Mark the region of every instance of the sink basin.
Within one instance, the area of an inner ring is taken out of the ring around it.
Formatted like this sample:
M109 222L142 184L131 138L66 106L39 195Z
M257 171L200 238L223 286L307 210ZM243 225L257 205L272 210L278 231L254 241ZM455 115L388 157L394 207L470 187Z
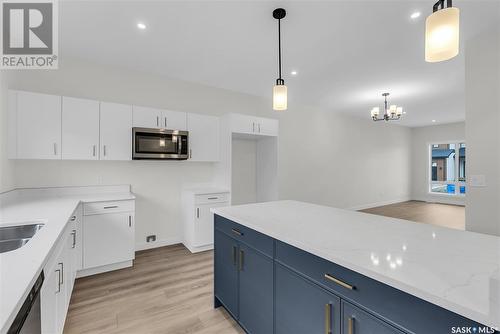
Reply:
M22 239L2 240L0 242L0 253L8 252L19 248L25 245L30 239L28 238L24 238Z
M13 226L0 227L0 253L8 252L19 248L25 245L45 224L39 223L35 224L29 224Z
M14 226L0 227L0 241L16 239L23 239L27 238L28 239L33 237L36 233L38 231L45 225L37 222L37 224L21 225Z

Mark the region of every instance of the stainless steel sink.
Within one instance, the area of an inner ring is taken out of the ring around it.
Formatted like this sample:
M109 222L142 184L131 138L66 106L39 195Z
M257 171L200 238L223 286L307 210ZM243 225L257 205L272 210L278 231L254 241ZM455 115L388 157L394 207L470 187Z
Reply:
M11 251L19 248L25 245L45 224L39 223L34 224L25 224L21 225L13 226L0 227L0 253Z

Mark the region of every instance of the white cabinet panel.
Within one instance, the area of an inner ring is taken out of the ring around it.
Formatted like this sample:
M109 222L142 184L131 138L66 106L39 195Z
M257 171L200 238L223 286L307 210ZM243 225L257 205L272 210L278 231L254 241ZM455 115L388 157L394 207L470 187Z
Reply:
M128 261L134 258L134 218L132 213L110 213L112 214L93 215L84 217L84 224L83 228L84 232L83 239L84 244L83 249L83 262L84 268L90 268Z
M255 117L246 115L237 114L233 114L232 116L231 114L231 128L232 132L238 133L249 134L254 134L255 132L256 127L255 123Z
M258 118L256 121L258 125L257 129L259 134L263 135L272 136L278 136L279 128L279 124L278 120L266 118Z
M17 158L22 159L61 159L61 97L52 95L26 92L17 92L17 136Z
M162 121L163 123L159 126L161 127L172 130L180 130L185 131L187 128L187 114L184 112L164 110L162 112Z
M156 128L160 128L162 123L162 110L160 109L145 107L137 106L133 106L133 127Z
M99 160L99 102L92 100L82 99L67 97L62 97L62 159L71 160Z
M187 120L188 120L189 142L190 153L189 157L191 161L219 161L219 121L218 117L212 116L188 113Z
M100 107L100 141L101 149L100 160L131 160L132 142L132 107L133 106L113 103L101 102Z

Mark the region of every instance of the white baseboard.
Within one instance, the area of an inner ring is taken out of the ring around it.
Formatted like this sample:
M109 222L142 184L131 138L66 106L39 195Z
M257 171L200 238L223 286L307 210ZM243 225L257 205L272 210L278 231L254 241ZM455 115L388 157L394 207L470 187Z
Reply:
M152 242L136 243L135 250L138 251L150 249L167 246L182 243L183 239L179 236L176 236L166 239L159 240Z
M192 247L187 244L188 243L183 242L183 245L192 253L196 253L205 251L214 249L214 245L213 244L205 245L206 246Z
M352 207L346 209L349 210L357 211L372 208L382 206L394 204L409 201L412 199L409 197L406 197L402 198L396 199L367 204L356 206Z
M93 275L106 272L125 268L134 266L133 265L133 260L129 260L131 261L126 261L118 263L91 268L87 269L79 270L77 273L76 277L79 278Z

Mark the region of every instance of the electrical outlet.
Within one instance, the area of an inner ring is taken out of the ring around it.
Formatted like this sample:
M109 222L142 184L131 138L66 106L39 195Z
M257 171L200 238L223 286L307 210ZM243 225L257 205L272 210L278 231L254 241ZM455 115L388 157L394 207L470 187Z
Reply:
M149 242L155 242L156 240L156 235L150 235L146 237L146 241Z

